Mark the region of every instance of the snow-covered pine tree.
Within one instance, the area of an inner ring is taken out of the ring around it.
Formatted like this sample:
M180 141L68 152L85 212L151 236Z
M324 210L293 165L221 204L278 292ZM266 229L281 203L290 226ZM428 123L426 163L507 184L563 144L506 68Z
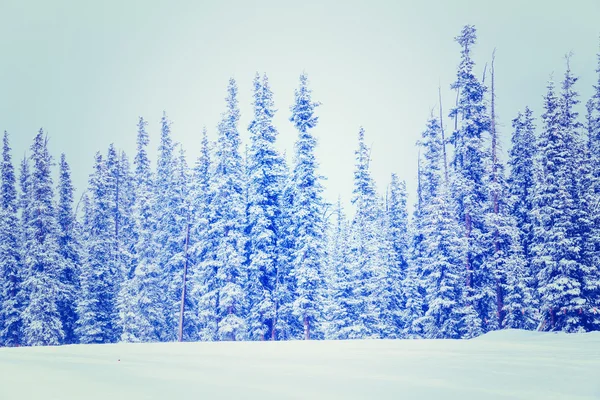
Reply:
M510 174L507 181L508 193L507 205L515 222L519 237L519 242L523 256L523 267L518 269L522 272L508 270L507 285L505 296L505 307L506 319L503 327L526 329L536 328L532 324L536 322L539 317L538 310L536 275L531 262L534 235L533 231L534 221L533 211L534 207L535 179L535 168L534 161L538 154L532 112L527 106L524 113L520 113L512 122L513 129L512 142L508 163L510 167Z
M17 213L18 208L16 182L8 134L5 130L3 138L2 163L0 167L0 346L16 346L20 344L22 339L21 334L22 325L21 316L23 305L22 278L21 239L21 227Z
M23 287L27 294L27 304L22 314L23 324L24 343L31 345L57 345L63 343L64 333L57 303L63 290L60 280L60 273L63 263L58 243L59 231L56 216L51 172L52 158L48 151L47 138L42 129L40 129L31 147L31 154L30 159L33 166L29 182L31 193L28 206L28 225L23 228L28 230L25 263L28 272Z
M352 202L356 210L351 226L350 249L350 259L352 294L352 304L348 312L352 321L347 334L349 338L380 338L390 329L384 324L392 322L384 320L384 315L389 306L386 291L392 288L387 288L390 267L384 249L385 239L380 224L380 209L374 182L370 172L370 149L365 145L364 132L362 126L359 131L354 176L354 186Z
M422 335L427 338L460 338L460 312L465 274L462 267L464 258L464 245L458 224L455 220L450 197L443 174L443 156L440 125L438 120L431 116L418 144L421 148L422 160L420 164L420 211L418 215L419 220L415 224L416 236L420 237L420 251L415 254L414 263L418 265L425 296L425 311L423 316L412 323L422 329ZM413 335L420 332L414 329ZM408 302L415 300L408 298Z
M132 276L135 266L135 249L136 237L135 222L133 213L133 209L135 202L135 191L134 178L132 173L128 156L124 151L120 151L118 165L119 167L114 176L116 180L116 185L119 190L115 193L118 228L118 249L118 258L122 277L121 285Z
M417 199L411 220L408 227L409 231L410 244L409 249L409 261L404 280L402 284L404 305L401 312L403 328L402 337L407 338L419 338L423 336L422 318L426 307L425 291L424 282L422 278L423 268L422 261L424 260L425 252L423 230L423 211L422 207L423 203L422 198L423 192L422 183L423 171L421 167L421 151L419 147L417 162Z
M154 181L147 152L149 138L146 129L147 122L141 116L138 122L137 143L137 153L134 161L135 167L134 185L135 189L135 201L133 209L134 220L136 224L135 228L136 242L134 248L135 268L130 279L123 284L119 293L118 304L120 324L122 328L121 340L129 342L142 342L159 341L163 339L165 331L165 319L162 307L165 303L166 295L162 285L163 275L157 263L157 255L159 250L154 239L156 228L155 210Z
M114 235L114 220L111 211L112 202L107 165L101 154L96 152L93 172L90 176L88 189L90 198L88 205L86 218L89 225L83 227L88 233L84 248L85 254L80 273L81 293L77 307L78 318L76 332L81 343L113 343L118 341L119 336L117 308L117 291L119 275L117 265Z
M507 181L512 205L511 213L516 220L520 233L520 242L527 265L527 269L531 270L531 249L533 238L533 205L535 178L535 170L534 161L538 154L533 112L526 106L524 114L520 113L512 122L513 132L512 139L512 146L509 152L509 159L510 173Z
M216 272L217 308L217 337L222 340L242 340L246 338L245 301L243 289L246 281L246 272L243 267L246 238L244 233L245 211L242 160L239 149L240 139L238 130L239 112L237 96L237 86L234 79L230 79L227 91L226 109L218 126L218 138L215 159L215 167L211 183L211 195L209 207L209 228L207 239L208 250L204 268L211 268Z
M488 312L495 312L497 326L488 325L488 329L496 329L506 327L528 329L533 328L536 323L535 307L531 291L527 289L531 282L531 276L527 270L524 256L520 244L521 237L515 217L511 214L512 202L509 195L504 170L504 166L500 160L501 149L498 137L495 110L495 71L494 66L495 56L494 52L491 65L490 136L491 134L490 159L486 181L489 189L489 198L487 211L484 217L486 227L485 230L490 247L482 265L482 270L489 271L485 276L490 280L484 286L487 294L492 288L495 293L495 307ZM505 322L505 317L509 313L510 320ZM507 294L511 297L507 303Z
M106 158L107 186L109 206L112 230L112 237L114 249L114 255L116 271L113 271L117 277L117 282L115 289L120 290L121 285L132 271L132 252L134 244L134 223L132 214L132 210L134 201L134 190L128 158L124 152L118 152L113 143L110 143Z
M181 329L181 341L198 341L199 324L198 317L198 305L197 298L193 296L195 279L194 275L196 271L191 267L190 242L190 232L193 222L191 184L192 175L187 163L183 147L178 143L175 148L180 151L176 159L173 180L173 196L176 207L176 218L175 223L181 230L174 233L174 240L178 240L180 247L170 260L169 267L174 270L168 291L175 302L171 307L175 311L173 315ZM183 316L183 321L181 321L181 305L184 301ZM185 286L185 293L182 292Z
M204 128L202 134L200 155L196 162L193 173L192 194L193 223L191 227L190 236L191 243L190 252L193 262L193 272L190 280L192 281L190 295L197 302L196 311L199 329L198 339L204 341L218 340L217 332L218 328L218 316L217 312L218 302L218 290L216 278L217 270L212 262L211 244L209 240L209 206L211 202L211 188L210 184L212 176L211 157L206 127Z
M280 340L298 339L302 337L303 327L303 322L294 315L294 301L296 294L296 282L293 272L293 262L295 255L296 234L294 230L295 224L295 210L294 206L295 186L292 172L284 154L283 159L283 187L278 206L280 213L279 224L277 229L279 246L278 253L276 283L273 298L276 310L275 339Z
M386 199L385 216L382 220L385 224L382 231L386 233L387 251L388 257L385 261L389 266L389 272L387 276L386 291L387 299L385 303L389 306L384 311L385 325L389 331L383 336L389 338L399 338L406 327L402 311L405 305L405 293L402 285L407 275L409 252L409 240L406 183L398 179L398 176L394 173L391 177L388 194Z
M73 209L73 196L74 188L72 184L70 167L63 152L59 165L59 174L57 214L59 229L59 251L64 261L60 276L60 280L64 289L63 294L59 301L58 306L65 335L64 343L69 344L77 343L78 341L75 331L78 317L76 308L77 298L80 293L79 279L81 259L81 243L76 230L76 218Z
M481 321L482 330L471 330L469 335L476 335L498 326L495 311L495 297L494 279L492 272L483 266L484 256L490 245L485 239L484 211L488 198L485 182L486 171L485 166L487 154L483 146L483 135L488 132L490 123L484 99L485 88L478 80L473 72L474 63L471 56L472 47L476 41L476 29L468 24L455 39L461 47L461 61L458 68L456 81L451 87L459 92L459 99L456 107L452 109L450 116L458 118L460 123L453 133L450 141L454 146L452 191L462 232L465 237L465 269L467 273L465 296L465 315L472 323L475 312ZM464 323L471 329L476 325Z
M174 341L177 336L181 295L182 272L184 267L184 255L187 233L188 215L189 211L187 195L187 163L182 165L175 155L175 146L171 137L171 123L163 111L161 122L161 133L157 163L156 179L154 187L155 193L154 213L156 220L156 229L154 237L156 247L161 250L156 253L158 267L162 277L162 285L166 298L165 304L154 304L158 308L162 308L166 325L163 340ZM180 175L176 177L176 167L181 168Z
M326 290L326 294L324 306L324 335L326 339L346 339L343 335L343 330L352 324L348 317L347 311L350 306L346 301L351 300L351 293L352 287L350 270L349 269L349 250L348 246L349 232L349 225L341 204L341 200L339 197L333 213L335 220L328 231L327 246L328 244L326 266L323 273Z
M251 144L249 149L248 160L248 273L246 292L249 301L248 320L249 338L253 340L275 339L276 307L273 297L277 282L277 264L279 256L279 229L280 210L279 205L283 184L283 159L275 147L276 138L278 133L272 122L275 112L273 97L266 74L261 79L258 72L254 79L254 117L249 126Z
M583 250L584 246L583 242L588 219L579 197L579 182L578 169L572 167L581 161L582 147L578 136L580 125L577 121L577 114L572 107L578 103L577 96L573 86L577 79L573 76L568 61L560 99L555 93L554 84L550 81L544 103L543 127L539 140L540 159L535 201L535 243L533 247L534 257L533 261L538 273L538 281L541 305L542 321L541 329L556 331L576 332L587 330L586 319L592 312L594 305L586 290L596 271L596 267L586 263Z
M27 254L29 254L32 242L29 238L31 233L28 228L30 224L31 216L31 211L30 207L32 194L30 164L29 166L28 158L25 154L20 164L19 185L20 191L18 199L18 207L20 215L19 221L21 229L19 230L20 250L20 256L21 260L20 267L20 278L23 285L29 273L28 267L26 261ZM22 311L25 308L28 300L28 294L23 286L22 295ZM20 317L22 327L22 314ZM24 343L24 338L19 342Z
M322 320L322 312L321 308L323 291L322 266L324 251L325 228L323 218L323 208L321 176L317 172L318 164L314 154L317 142L311 131L318 122L318 117L314 113L315 107L320 104L312 101L307 75L303 73L300 77L300 87L295 91L295 101L291 108L292 113L290 120L298 130L298 138L295 144L294 164L291 178L293 191L292 216L292 230L295 237L293 252L291 259L291 273L296 286L296 290L293 305L293 313L303 324L305 341L320 334L319 325Z
M589 162L588 166L589 172L589 187L582 186L582 188L587 199L592 226L590 232L586 249L588 262L594 265L600 265L600 52L597 54L598 62L596 70L598 77L597 83L593 86L594 90L593 96L587 103L587 154L589 154ZM587 290L592 301L592 309L586 321L586 325L589 330L600 330L600 276L599 278L588 281ZM600 269L598 269L596 275L600 273Z

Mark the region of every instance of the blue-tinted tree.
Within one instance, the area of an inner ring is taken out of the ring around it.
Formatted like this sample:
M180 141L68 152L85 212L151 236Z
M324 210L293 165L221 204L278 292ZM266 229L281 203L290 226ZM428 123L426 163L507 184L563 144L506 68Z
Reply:
M149 138L146 129L147 122L141 116L138 121L137 144L137 151L134 162L135 168L134 180L135 194L135 201L133 210L136 240L134 248L135 268L130 279L125 282L120 290L118 303L120 324L122 328L121 340L131 342L162 341L165 334L165 319L162 307L166 300L166 294L162 285L164 276L157 262L158 248L155 239L156 225L155 208L154 181L147 152Z
M237 96L237 86L234 79L230 79L226 99L226 109L218 126L218 138L216 148L214 173L211 181L207 243L210 247L207 253L204 268L211 268L215 272L217 296L216 302L217 326L216 336L222 340L242 340L246 338L245 304L244 287L246 279L246 272L243 267L246 238L244 233L245 213L242 160L239 149L240 139L238 130L239 112Z
M486 89L477 79L473 70L474 64L471 54L472 48L476 41L476 29L468 24L455 39L461 47L461 61L458 68L456 81L451 87L459 92L459 98L456 107L452 109L450 116L458 118L459 123L450 140L454 147L452 192L456 205L457 217L461 224L461 230L466 239L465 244L465 268L467 272L466 287L466 315L471 322L474 317L470 316L474 311L481 320L483 332L498 326L495 311L495 296L493 272L483 264L485 254L490 245L485 239L484 215L488 194L485 185L486 170L485 163L487 155L483 145L483 135L489 131L489 120L484 99ZM477 335L479 331L472 331L469 335Z
M273 297L277 282L279 251L279 239L280 199L283 188L283 159L275 147L276 138L278 133L272 122L275 112L273 98L266 74L261 78L257 73L254 80L254 117L249 126L251 144L249 149L248 158L248 275L246 291L249 300L248 326L250 339L275 339L276 307Z
M27 304L22 314L24 342L29 345L57 345L62 343L64 339L64 333L57 302L63 291L60 280L60 274L63 263L58 243L59 229L57 222L51 173L52 159L48 151L47 138L41 128L31 147L31 154L32 170L29 183L31 192L31 196L28 201L28 225L23 228L28 230L25 257L25 265L27 269L27 275L23 284L25 290L27 294Z
M211 262L212 258L209 226L210 220L209 215L211 200L211 188L210 183L212 175L210 147L206 128L204 128L202 134L200 155L193 170L192 195L191 201L193 214L190 238L192 245L189 251L193 261L193 272L190 280L192 283L190 293L197 303L195 312L199 327L198 338L204 341L217 340L218 320L218 304L217 269Z
M77 307L78 319L76 332L81 343L112 343L117 341L120 335L118 322L117 305L117 291L119 275L116 256L114 219L111 213L112 200L106 163L101 154L97 153L95 157L95 162L93 172L90 176L88 189L89 197L86 220L87 224L84 228L88 233L84 246L85 252L80 274L81 294Z
M295 237L293 252L291 256L291 273L295 282L296 289L293 307L293 314L302 322L304 329L304 339L310 339L312 331L318 335L319 324L321 320L322 274L322 263L324 251L324 241L325 237L323 215L323 207L321 177L317 173L318 164L314 154L317 142L311 131L317 124L318 118L314 113L314 109L319 104L312 101L311 95L306 74L301 74L299 87L295 92L295 101L291 108L292 113L290 120L298 130L298 138L295 144L295 153L293 169L291 179L293 194L292 213L292 230Z
M464 257L464 242L460 235L459 225L454 218L451 202L443 174L443 155L439 121L431 117L428 122L419 144L421 148L422 160L420 164L420 210L415 225L416 235L420 237L420 250L413 261L418 265L424 292L425 310L422 317L413 322L421 332L415 329L413 334L418 333L427 338L459 338L461 334L461 306L465 275L462 268ZM412 302L417 295L414 291L407 296L407 302Z
M21 334L22 325L21 316L24 301L22 287L22 278L21 235L22 226L19 222L17 211L17 195L15 173L9 143L8 134L5 130L3 138L2 163L0 167L0 346L15 346L20 344L22 339Z
M58 306L65 335L65 343L70 344L78 342L75 332L77 319L76 303L80 290L79 278L81 258L81 243L78 235L75 216L73 208L73 196L74 188L72 184L70 167L63 152L60 159L59 170L58 199L57 214L59 229L59 250L64 263L60 272L60 280L64 290Z
M576 119L577 115L573 108L578 102L573 85L577 80L567 67L560 97L555 94L554 84L550 81L544 101L543 128L539 139L540 167L535 200L535 209L536 223L535 227L534 264L538 272L538 282L540 295L543 329L548 330L558 330L573 332L589 329L586 325L586 320L591 314L595 305L588 295L587 290L597 268L586 263L583 241L587 224L587 216L579 198L578 170L572 166L580 160L582 148L578 136L580 126Z

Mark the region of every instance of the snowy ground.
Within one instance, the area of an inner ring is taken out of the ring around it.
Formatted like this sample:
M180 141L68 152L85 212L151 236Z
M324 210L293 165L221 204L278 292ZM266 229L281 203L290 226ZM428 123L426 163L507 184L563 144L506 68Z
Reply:
M0 349L0 400L54 399L67 400L159 399L163 400L262 399L462 399L574 399L600 399L600 333L574 335L513 331L492 333L470 341L428 340L246 343L197 343L82 345L57 347Z

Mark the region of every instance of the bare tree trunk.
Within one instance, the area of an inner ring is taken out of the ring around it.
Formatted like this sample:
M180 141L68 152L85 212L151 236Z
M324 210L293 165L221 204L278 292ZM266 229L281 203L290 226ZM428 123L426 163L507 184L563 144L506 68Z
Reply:
M454 131L457 131L458 129L458 112L456 112L454 116ZM456 91L455 108L458 108L458 104L460 92L460 88L457 88Z
M495 71L494 67L495 57L495 48L492 54L491 69L491 121L490 125L492 161L492 180L494 187L492 195L493 207L493 211L495 215L499 215L499 195L498 191L497 148L496 116L495 111ZM503 303L503 293L502 286L503 284L501 276L497 276L496 288L497 306L497 313L499 326L502 327L504 318ZM499 232L496 226L494 233L494 254L498 255L500 251L499 238Z
M310 328L309 317L305 315L304 318L304 324L305 336L305 340L310 340Z
M418 162L417 175L418 181L417 194L418 198L417 199L418 203L417 204L417 208L419 215L421 215L422 197L421 177L420 158L420 149L419 147L418 154Z
M448 174L447 163L446 142L444 129L443 122L442 99L441 92L441 86L438 86L439 104L440 122L442 141L443 158L444 174L446 186L448 183Z
M182 342L183 336L184 312L185 310L186 286L187 275L188 263L188 257L189 235L190 225L188 220L186 231L185 254L185 259L183 275L182 284L182 292L180 308L179 328L178 333L178 338L179 342Z
M466 284L468 288L472 288L472 275L471 277L472 272L470 256L469 252L470 246L470 239L472 228L472 221L470 213L466 212L465 215L465 223L467 243L467 249L465 262L466 262L467 279Z

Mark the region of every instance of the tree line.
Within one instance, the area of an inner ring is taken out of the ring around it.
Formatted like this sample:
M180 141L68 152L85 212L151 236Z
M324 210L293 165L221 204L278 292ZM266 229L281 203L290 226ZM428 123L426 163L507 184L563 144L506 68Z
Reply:
M353 215L347 215L340 202L329 204L323 199L323 183L315 156L318 101L313 101L306 74L301 75L289 119L298 133L291 161L276 149L275 105L267 76L256 74L253 83L253 117L248 127L250 145L241 149L237 82L230 80L215 142L209 141L206 129L202 130L200 155L190 167L181 145L172 141L169 117L163 113L156 169L152 169L148 154L149 139L143 117L137 123L137 149L133 161L111 143L106 154L97 152L88 184L80 201L75 202L69 165L64 154L58 159L59 183L53 184L52 169L55 164L42 129L35 135L29 155L20 162L18 181L12 159L8 133L4 132L0 189L0 346L119 342L398 338L471 338L493 330L510 328L579 332L600 330L600 54L598 58L598 81L582 122L576 110L580 100L567 55L565 74L559 87L550 79L538 123L528 106L512 120L512 144L506 165L501 160L496 127L494 57L491 62L489 87L475 76L472 52L476 41L476 28L467 24L455 39L461 51L455 82L456 103L446 117L441 109L427 120L417 147L419 151L417 200L412 217L408 214L406 185L395 173L383 193L378 191L370 170L370 150L365 141L366 130L359 128L354 172Z

